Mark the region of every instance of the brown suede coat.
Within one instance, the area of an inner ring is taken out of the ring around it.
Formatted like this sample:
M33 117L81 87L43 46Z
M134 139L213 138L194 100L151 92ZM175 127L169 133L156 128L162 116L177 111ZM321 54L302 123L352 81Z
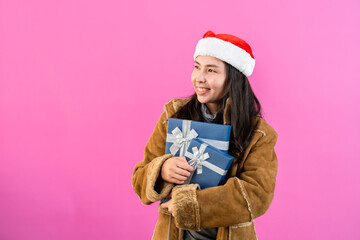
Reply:
M246 150L243 159L235 158L227 174L227 179L224 185L200 190L198 184L179 185L173 188L173 183L158 180L162 164L173 155L169 154L164 155L165 151L167 124L167 119L186 103L189 99L174 99L165 104L165 110L158 121L144 151L144 159L135 166L132 179L132 186L143 204L150 204L164 198L172 191L174 215L171 228L170 239L183 239L183 229L198 230L203 228L218 227L217 240L238 239L257 239L253 219L262 215L267 211L273 198L278 164L274 148L277 138L277 134L274 129L261 118L250 144ZM168 238L169 219L170 215L167 210L159 207L159 215L152 239L161 240ZM224 112L224 124L228 124L228 119L229 102Z

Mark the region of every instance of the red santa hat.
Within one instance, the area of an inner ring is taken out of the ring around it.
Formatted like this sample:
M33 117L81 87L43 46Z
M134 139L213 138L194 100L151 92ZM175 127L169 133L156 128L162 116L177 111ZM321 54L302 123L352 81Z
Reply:
M200 55L206 55L210 56L215 57L231 65L248 77L252 74L255 64L255 60L250 46L242 39L232 35L226 34L216 34L209 30L198 43L196 47L194 55L194 59Z

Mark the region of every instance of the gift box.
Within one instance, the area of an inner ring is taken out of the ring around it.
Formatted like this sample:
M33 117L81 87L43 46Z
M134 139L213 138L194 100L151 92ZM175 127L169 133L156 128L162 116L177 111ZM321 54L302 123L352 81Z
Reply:
M199 184L201 189L221 185L224 183L225 177L227 172L230 167L233 160L233 156L223 152L208 144L198 139L192 139L189 145L188 149L185 153L185 157L187 158L189 165L195 168L194 172L192 174L185 182L185 184L190 183L195 183Z
M168 123L165 154L170 153L175 156L184 156L185 153L192 139L196 138L226 153L228 152L230 135L231 133L231 126L227 125L194 121L181 119L169 118Z

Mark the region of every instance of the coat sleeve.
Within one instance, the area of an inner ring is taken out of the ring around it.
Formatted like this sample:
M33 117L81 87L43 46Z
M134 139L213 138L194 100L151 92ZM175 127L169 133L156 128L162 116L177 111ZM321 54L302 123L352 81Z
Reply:
M173 156L169 154L164 155L165 151L166 137L167 119L165 111L160 117L150 138L146 145L144 152L144 158L142 162L137 163L134 169L132 177L132 186L136 193L139 197L142 203L146 204L150 204L154 202L158 201L167 196L170 192L173 186L173 184L162 180L159 176L162 164L169 158Z
M199 230L203 228L216 227L226 227L249 222L253 219L265 213L269 207L273 198L275 186L278 162L274 149L275 144L277 140L277 133L271 128L265 132L261 131L263 134L251 148L244 163L242 171L234 177L229 178L224 185L204 189L200 190L198 184L181 185L174 187L172 194L173 204L173 213L177 227L190 230Z

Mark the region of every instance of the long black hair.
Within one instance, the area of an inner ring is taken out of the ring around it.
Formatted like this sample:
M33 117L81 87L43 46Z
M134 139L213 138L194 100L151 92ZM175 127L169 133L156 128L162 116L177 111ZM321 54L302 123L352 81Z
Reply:
M225 91L226 93L222 99L220 99L218 103L220 107L214 120L213 123L223 124L223 116L225 111L229 118L228 123L232 128L230 140L229 153L235 157L242 159L244 152L251 140L258 123L258 117L262 117L261 110L261 106L251 87L247 77L241 72L232 66L225 62L226 70ZM172 116L173 118L187 119L197 121L205 121L201 111L201 104L197 99L196 93L191 96L189 101ZM229 98L229 109L225 109L227 100Z

